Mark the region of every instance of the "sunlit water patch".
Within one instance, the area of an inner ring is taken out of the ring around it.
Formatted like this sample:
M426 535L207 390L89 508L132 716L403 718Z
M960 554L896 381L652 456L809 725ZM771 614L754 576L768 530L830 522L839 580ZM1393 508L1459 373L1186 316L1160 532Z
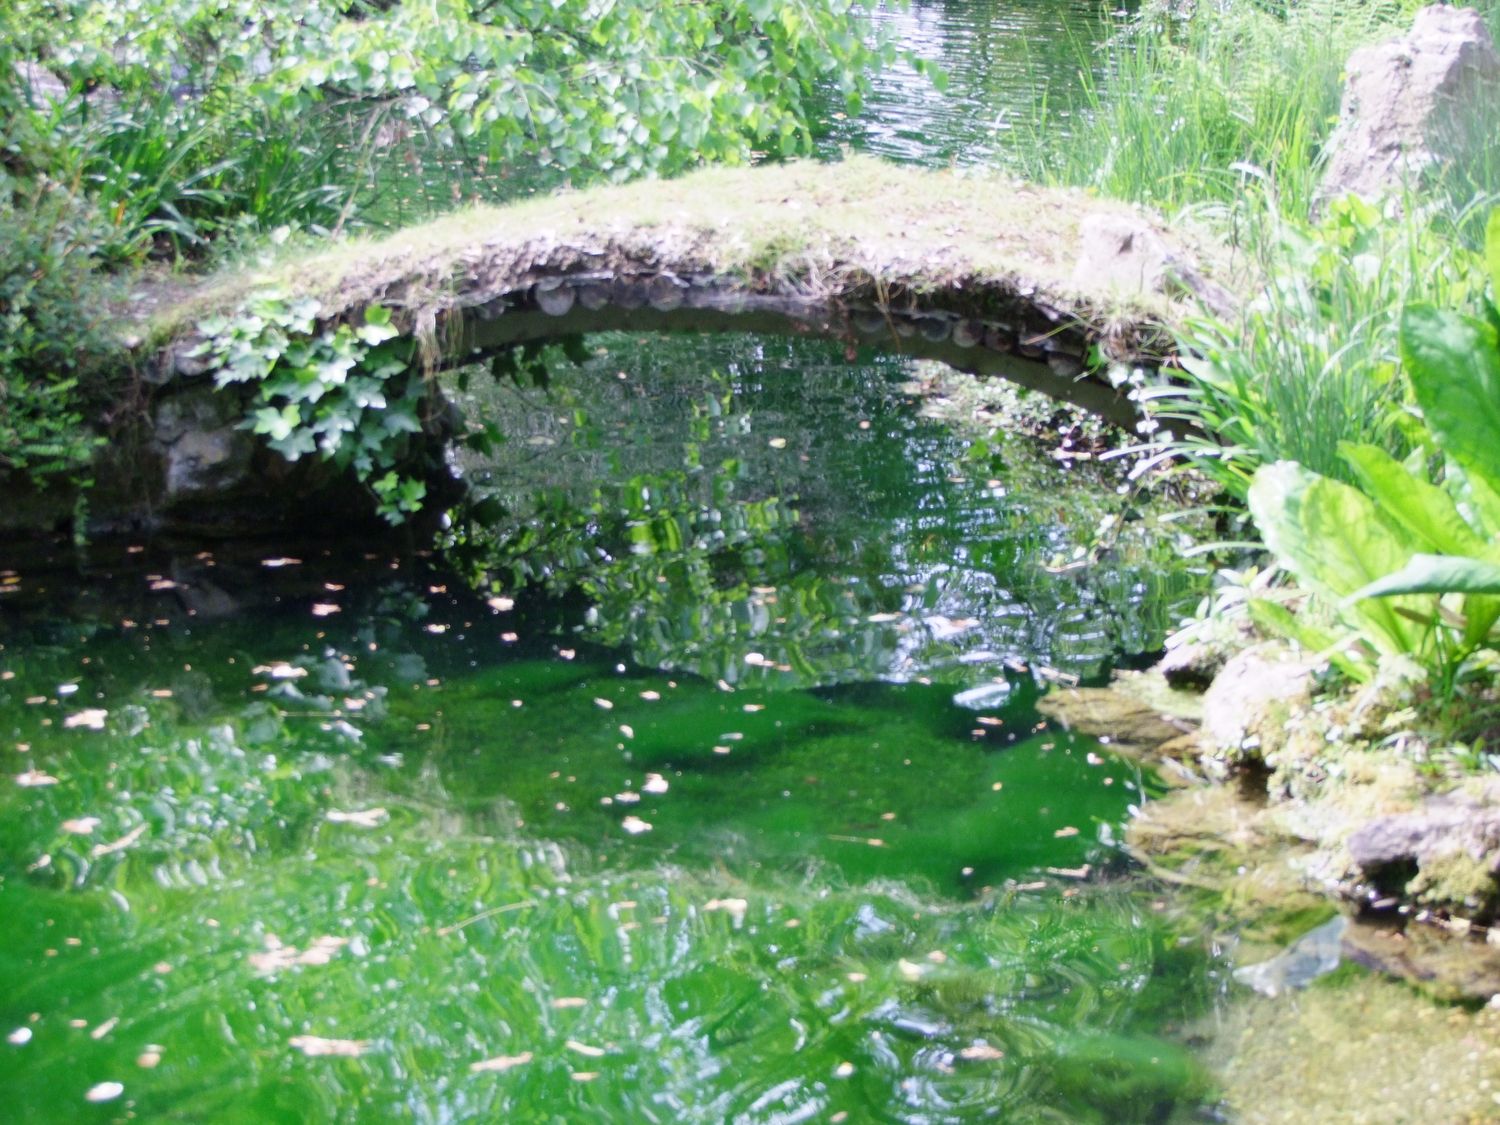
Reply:
M899 46L902 58L872 75L872 95L854 116L833 115L829 147L845 144L892 159L934 165L1015 166L1015 148L1049 142L1069 132L1072 118L1100 82L1098 45L1111 30L1111 17L1134 4L1110 6L1085 0L1032 0L1023 4L1001 0L914 0L910 3L877 4L871 16L871 30L887 32Z

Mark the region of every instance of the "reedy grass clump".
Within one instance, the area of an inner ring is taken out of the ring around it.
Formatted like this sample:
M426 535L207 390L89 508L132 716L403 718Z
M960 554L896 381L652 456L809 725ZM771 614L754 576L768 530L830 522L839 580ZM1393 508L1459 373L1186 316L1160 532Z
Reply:
M1378 445L1400 459L1410 450L1406 393L1399 372L1398 326L1401 310L1411 300L1463 306L1484 290L1479 256L1435 232L1425 216L1391 207L1384 211L1352 198L1334 203L1322 223L1312 228L1279 218L1274 202L1259 205L1252 218L1263 286L1232 319L1205 315L1189 319L1180 333L1183 378L1145 392L1151 413L1164 430L1154 449L1165 458L1183 457L1215 480L1233 500L1243 505L1256 468L1280 460L1296 461L1325 476L1355 484L1351 469L1337 451L1341 441Z
M1146 203L1167 211L1208 202L1233 202L1243 195L1246 167L1261 170L1274 180L1283 214L1306 215L1317 182L1319 150L1338 112L1343 68L1352 49L1402 29L1415 5L1407 0L1389 0L1353 5L1332 0L1251 1L1228 3L1150 3L1138 14L1123 18L1103 49L1103 59L1080 58L1084 102L1066 143L1049 142L1038 126L1031 154L1020 157L1028 177L1095 188L1105 195Z

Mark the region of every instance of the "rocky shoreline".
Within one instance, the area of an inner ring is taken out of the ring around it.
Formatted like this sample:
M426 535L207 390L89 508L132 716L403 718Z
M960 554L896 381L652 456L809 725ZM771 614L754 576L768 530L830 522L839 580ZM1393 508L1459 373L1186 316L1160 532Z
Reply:
M1490 1002L1500 991L1500 778L1456 776L1433 767L1427 742L1410 725L1412 696L1420 681L1393 673L1359 692L1319 694L1318 664L1281 642L1251 641L1231 654L1223 645L1177 644L1153 670L1119 674L1109 687L1056 689L1042 700L1040 709L1061 724L1110 741L1115 749L1148 763L1171 788L1168 794L1146 803L1126 828L1125 847L1153 876L1201 897L1217 928L1236 935L1242 965L1261 960L1336 913L1349 919L1340 936L1342 958L1412 981L1439 999Z

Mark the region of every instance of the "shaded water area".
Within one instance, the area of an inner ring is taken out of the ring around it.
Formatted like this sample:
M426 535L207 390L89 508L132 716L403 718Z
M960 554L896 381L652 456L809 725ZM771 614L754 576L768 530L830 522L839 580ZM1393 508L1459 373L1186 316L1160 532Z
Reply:
M81 570L31 561L0 573L0 919L0 1073L11 1119L263 1120L1186 1121L1213 1093L1179 1037L1219 992L1215 963L1131 882L1113 839L1153 781L1099 743L1048 727L1033 708L1050 676L1094 677L1158 640L1195 588L1151 512L1024 443L982 453L913 409L905 365L787 341L603 338L536 389L526 376L474 380L471 405L510 436L469 470L507 510L453 559L484 549L502 587L473 591L439 559L291 549L178 553L145 544L96 547ZM1082 553L1103 521L1128 514L1105 556Z

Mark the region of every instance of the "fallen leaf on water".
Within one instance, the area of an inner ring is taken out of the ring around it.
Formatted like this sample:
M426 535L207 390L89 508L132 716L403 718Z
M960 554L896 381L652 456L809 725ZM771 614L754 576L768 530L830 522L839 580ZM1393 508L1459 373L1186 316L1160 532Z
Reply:
M622 821L621 827L628 833L634 835L651 831L653 826L649 823L635 816L626 816Z
M719 899L715 898L705 903L703 909L707 911L722 911L730 915L734 927L738 928L742 923L748 909L748 903L746 899L740 898L731 898Z
M81 711L68 716L64 720L63 725L65 729L83 728L98 730L103 730L108 713L107 709L95 708Z
M836 841L861 844L871 847L879 848L885 846L885 840L878 838L870 838L836 834L827 834L827 838Z
M147 826L143 823L137 826L125 835L110 843L97 845L91 849L90 856L96 859L125 849L137 841L144 833Z
M470 1073L491 1072L502 1072L523 1064L529 1063L534 1057L532 1052L528 1051L512 1056L499 1056L469 1064Z
M332 823L346 823L365 828L377 827L387 819L389 815L386 809L382 807L376 807L365 810L347 810L330 809L325 812L325 818Z
M308 674L307 669L293 665L284 661L255 666L252 670L253 674L262 675L267 675L276 680L301 678Z
M1091 872L1091 864L1085 864L1077 868L1055 867L1044 868L1048 873L1063 877L1079 879L1087 879Z
M93 1103L100 1103L112 1100L123 1094L125 1088L122 1083L115 1081L105 1081L92 1086L84 1095L86 1101Z
M91 834L101 822L99 817L91 816L69 819L62 822L61 827L63 831L73 834L84 835Z
M334 1039L311 1035L293 1036L289 1041L290 1045L310 1057L358 1057L367 1052L371 1041L365 1040Z
M314 939L307 949L301 950L294 946L284 945L273 935L267 935L265 939L266 949L249 954L250 965L258 972L270 973L297 965L326 965L340 949L349 943L349 938L330 936L321 936Z
M959 1055L966 1060L989 1061L996 1060L1004 1057L1004 1052L986 1043L977 1043L960 1050Z
M602 1057L608 1052L603 1048L583 1043L575 1040L570 1039L565 1041L565 1047L587 1057Z
M17 784L23 787L37 787L53 785L58 783L58 778L47 774L35 769L31 769L21 774L16 775L15 779Z

